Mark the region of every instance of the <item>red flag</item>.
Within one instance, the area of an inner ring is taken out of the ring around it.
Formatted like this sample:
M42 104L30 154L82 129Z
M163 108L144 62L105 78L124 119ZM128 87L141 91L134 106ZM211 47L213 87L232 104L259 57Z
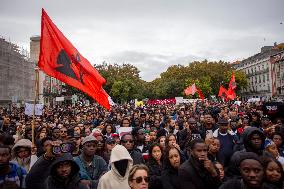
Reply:
M200 99L204 100L204 96L201 90L202 89L197 88L197 92Z
M221 85L219 91L218 96L222 98L227 98L227 93L228 93L227 89L226 89L222 86Z
M40 49L40 54L39 58L38 67L48 75L58 79L59 80L84 92L93 98L101 105L107 109L110 109L110 103L109 105L108 95L101 86L107 82L99 73L89 62L88 60L84 58L70 42L56 26L49 17L46 12L42 8L41 32Z
M194 95L197 91L197 89L195 84L196 83L192 84L192 86L187 87L184 91L184 92L187 96L190 95Z
M227 93L227 99L230 100L234 100L236 97L235 91L231 88L230 87Z
M236 83L235 79L234 72L232 72L231 81L230 79L229 87L230 89L235 90L237 86Z

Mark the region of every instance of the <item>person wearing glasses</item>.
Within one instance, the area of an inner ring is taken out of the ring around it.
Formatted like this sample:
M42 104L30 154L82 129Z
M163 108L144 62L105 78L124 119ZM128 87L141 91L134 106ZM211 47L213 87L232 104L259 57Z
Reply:
M150 180L149 175L149 171L148 167L143 164L137 164L139 165L134 165L130 171L128 179L128 182L131 189L148 189L149 182Z
M124 134L121 138L121 143L128 151L130 155L133 160L133 165L139 164L143 164L145 163L141 152L137 149L134 149L134 138L132 134Z

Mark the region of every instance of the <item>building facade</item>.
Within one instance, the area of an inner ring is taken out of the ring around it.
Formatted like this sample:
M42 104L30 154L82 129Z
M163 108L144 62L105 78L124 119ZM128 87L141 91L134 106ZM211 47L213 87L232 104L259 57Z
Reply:
M271 66L272 80L272 94L275 98L284 99L284 51L282 51L270 57Z
M33 101L34 97L35 72L34 67L35 69L35 64L30 59L28 55L23 53L23 51L16 45L12 43L7 41L3 38L0 38L0 104L5 105L12 103L21 103L29 101Z
M60 96L62 92L62 87L63 83L58 80L47 75L44 72L40 71L39 72L39 99L40 103L42 103L46 105L52 105L54 104L54 100L56 96ZM30 37L30 54L31 60L37 64L39 59L40 49L40 36L34 36Z
M272 57L282 52L283 51L276 46L266 46L261 48L261 52L239 62L233 65L237 70L241 70L246 74L248 81L248 87L242 90L241 97L242 95L242 100L247 100L251 98L259 98L262 100L268 100L276 96L274 92L275 88L273 85L273 78L275 78L275 74L276 72L274 66L272 62Z

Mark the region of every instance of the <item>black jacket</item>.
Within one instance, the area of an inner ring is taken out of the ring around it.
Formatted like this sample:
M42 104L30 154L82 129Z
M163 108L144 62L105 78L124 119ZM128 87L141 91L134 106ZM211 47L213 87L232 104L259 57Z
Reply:
M183 150L184 150L186 146L187 143L191 141L191 131L186 130L188 129L182 129L184 130L180 130L177 134L177 140L179 145L182 151Z
M174 167L163 168L161 179L163 188L166 189L180 189L180 179L178 174L178 170L173 168Z
M157 131L157 138L161 137L162 136L166 136L170 133L168 131L163 128L161 128L161 129Z
M242 189L246 188L245 184L243 183L242 179L231 179L221 185L219 189ZM264 184L259 188L264 189L276 189L274 188L269 188L271 187Z
M226 171L226 174L229 178L238 177L240 176L239 167L239 162L244 152L250 152L258 154L260 156L265 156L268 154L263 151L263 147L260 149L256 150L251 146L251 142L249 141L252 134L258 133L261 137L263 146L264 146L265 138L265 136L261 130L257 128L253 127L250 127L246 129L243 134L242 137L241 143L243 144L244 148L242 151L238 151L233 154L230 161L229 165Z
M51 166L51 170L50 174L46 180L45 181L44 188L47 189L66 189L64 188L73 189L86 189L87 187L80 183L79 172L80 169L76 162L73 159L72 155L68 153L67 153L62 156L58 158L53 162ZM56 169L60 163L65 161L67 161L71 162L72 167L71 169L71 173L69 177L69 179L67 183L59 177L56 173Z
M133 165L139 164L143 164L145 163L141 152L138 150L135 149L133 150L130 152L129 152L131 157L133 160Z
M26 187L29 189L44 189L43 184L49 175L50 171L50 167L53 161L49 161L44 159L42 155L31 168L25 180L26 182Z
M148 161L147 165L149 169L150 182L149 183L149 189L163 189L161 178L162 172L162 166L158 164L155 160L151 159L149 159L149 163Z
M208 171L202 166L200 166L199 162L195 161L193 157L190 157L190 159L184 162L179 169L178 174L180 181L181 189L189 189L187 188L194 189L209 189L207 188L214 189L218 189L218 188L221 184L221 182L218 176L216 177L212 177Z
M72 155L67 153L62 156L57 158L53 161L48 161L41 157L33 166L26 178L26 184L28 189L66 189L64 188L73 189L85 189L86 187L80 183L79 172L79 167L75 162L73 159ZM71 174L69 180L67 184L56 175L56 167L59 163L64 161L70 161L72 166L72 169Z

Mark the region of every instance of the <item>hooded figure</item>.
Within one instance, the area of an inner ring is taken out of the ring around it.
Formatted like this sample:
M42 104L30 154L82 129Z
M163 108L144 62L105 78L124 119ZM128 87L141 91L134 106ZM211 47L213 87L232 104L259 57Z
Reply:
M79 167L75 161L73 159L72 155L68 153L66 153L59 157L51 164L51 168L50 173L46 180L45 179L44 188L47 189L62 189L66 188L71 189L83 189L88 188L81 183L80 184L79 171Z
M240 151L235 152L231 158L229 166L226 173L227 176L230 177L240 176L239 168L239 164L238 163L242 157L242 156L244 152L252 152L259 156L269 156L268 154L263 151L264 147L265 140L265 136L263 132L259 129L255 127L250 127L246 129L245 130L243 134L241 140L244 147L244 149Z
M16 163L20 166L24 168L28 173L30 169L37 160L38 159L36 155L31 155L31 150L32 142L28 139L21 139L13 146L12 150L12 154L13 158L12 162Z
M132 168L133 162L133 161L130 155L125 147L121 145L116 145L113 149L111 153L110 161L111 165L111 170L109 171L100 178L98 186L98 189L118 189L116 188L123 189L130 189L130 187L128 183L128 178L130 169Z

